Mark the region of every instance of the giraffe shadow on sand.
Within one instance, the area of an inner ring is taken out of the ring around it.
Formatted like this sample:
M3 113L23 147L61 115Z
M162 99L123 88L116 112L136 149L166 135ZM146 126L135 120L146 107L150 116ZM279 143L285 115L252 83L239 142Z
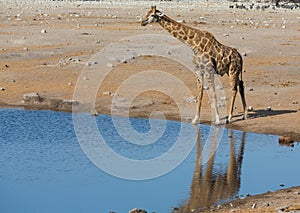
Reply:
M248 115L248 119L255 119L265 117L271 117L286 114L292 113L296 113L298 111L296 110L274 110L258 109L259 110L254 110L249 112ZM243 120L242 115L243 114L239 114L232 116L236 119L230 123L234 123Z
M252 119L262 117L267 117L271 116L269 117L280 115L292 113L296 113L298 111L296 110L273 110L257 109L259 110L254 110L250 113L249 114L249 118Z

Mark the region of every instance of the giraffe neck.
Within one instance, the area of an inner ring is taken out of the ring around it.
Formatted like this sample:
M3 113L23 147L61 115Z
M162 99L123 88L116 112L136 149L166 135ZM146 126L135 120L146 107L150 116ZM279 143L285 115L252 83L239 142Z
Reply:
M194 29L178 22L165 15L161 16L158 22L158 23L172 35L179 40L189 46L194 50L198 48L198 44L199 40L197 42L197 38L201 37L201 31Z

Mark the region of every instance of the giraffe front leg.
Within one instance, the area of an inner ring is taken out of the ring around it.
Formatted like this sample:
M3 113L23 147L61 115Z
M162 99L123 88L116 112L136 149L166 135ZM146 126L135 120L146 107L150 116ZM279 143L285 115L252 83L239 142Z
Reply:
M215 72L210 72L208 75L208 79L207 81L209 85L209 94L210 98L209 96L211 103L211 108L214 110L215 114L215 123L216 125L220 124L220 118L218 109L217 104L217 100L215 88L214 79L214 75L213 73Z
M200 113L202 100L203 94L203 74L200 74L201 81L198 76L197 81L198 93L199 91L197 98L197 107L195 116L193 120L192 119L192 124L194 124L195 125L200 123Z
M237 91L236 85L232 90L232 95L231 99L230 110L228 114L228 116L226 120L226 123L230 123L230 121L232 117L234 105L235 100Z

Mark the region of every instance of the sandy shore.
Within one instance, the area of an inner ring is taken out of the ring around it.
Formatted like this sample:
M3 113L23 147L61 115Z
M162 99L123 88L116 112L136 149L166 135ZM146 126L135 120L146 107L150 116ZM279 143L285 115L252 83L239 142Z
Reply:
M17 3L0 2L0 90L0 107L19 106L30 108L42 108L71 111L72 102L77 102L88 111L112 114L112 100L121 105L130 99L130 116L143 117L156 116L154 112L163 112L166 118L190 122L194 115L195 105L193 97L197 96L196 76L186 68L176 62L157 56L138 57L127 61L115 57L115 64L105 64L112 69L104 77L97 91L92 91L95 107L83 100L73 100L77 97L74 93L82 81L90 82L99 75L84 76L88 68L94 66L101 72L101 50L111 44L136 35L157 34L168 36L167 32L156 25L141 27L139 23L141 17L145 15L150 5L142 1L126 3L119 1L115 3L106 2L96 3L76 2L72 3L54 2L27 4L21 1ZM300 43L300 19L299 10L270 9L266 10L247 10L229 9L229 3L211 2L180 2L175 3L167 2L154 2L158 8L177 20L197 28L209 31L222 43L236 48L243 54L244 68L243 78L246 86L246 97L248 104L253 110L249 112L249 119L241 120L242 107L239 97L237 98L233 121L225 127L246 131L289 136L292 140L300 141L300 57L299 53ZM225 103L221 110L224 117L229 105L230 92L228 76L219 79ZM205 93L201 117L202 122L209 123L212 119L208 97ZM180 80L182 84L175 84L163 75L163 78L140 73L154 69L166 73ZM37 101L24 101L24 94L38 93L39 97ZM188 89L191 95L182 97L182 86ZM144 85L151 85L156 89L141 91ZM299 195L294 193L298 203L300 202ZM166 91L170 92L171 96L166 95ZM126 82L126 90L122 89ZM122 115L122 108L118 111Z

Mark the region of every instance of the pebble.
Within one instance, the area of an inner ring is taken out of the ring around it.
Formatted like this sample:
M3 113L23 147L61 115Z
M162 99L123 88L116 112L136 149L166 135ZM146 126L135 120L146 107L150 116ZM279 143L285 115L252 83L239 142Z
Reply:
M119 94L117 93L113 93L109 96L114 97L119 96Z
M78 105L80 103L78 101L74 100L63 100L63 103L66 104Z
M266 109L266 111L272 111L272 109L269 105Z
M254 89L252 88L248 88L248 91L254 91Z
M25 47L22 49L25 51L29 51L29 48Z
M84 75L83 80L87 80L89 79L85 76Z
M107 66L111 68L115 67L116 66L110 63L108 63Z
M100 40L96 40L95 43L98 44L102 42Z
M186 97L186 102L191 103L196 103L196 97L188 97L187 99Z
M42 33L44 34L48 32L47 31L46 29L42 29L41 32Z
M224 107L225 105L225 103L223 102L218 102L217 105L218 109L220 107Z
M70 82L69 81L68 86L73 86L73 84L74 83Z
M12 81L11 79L11 82L15 82L17 81L13 79Z
M248 111L253 111L255 109L251 106L249 106L248 109Z
M299 104L299 102L297 101L292 101L292 104Z
M245 52L241 55L246 56L247 56L247 53Z
M103 92L103 95L111 95L111 92L110 91L107 91Z
M38 93L34 92L32 93L28 93L23 95L23 102L28 102L37 103L41 101L42 101L42 99Z
M252 206L252 209L257 208L255 207L257 206L255 202Z
M5 88L1 87L0 90L1 91L5 91Z

